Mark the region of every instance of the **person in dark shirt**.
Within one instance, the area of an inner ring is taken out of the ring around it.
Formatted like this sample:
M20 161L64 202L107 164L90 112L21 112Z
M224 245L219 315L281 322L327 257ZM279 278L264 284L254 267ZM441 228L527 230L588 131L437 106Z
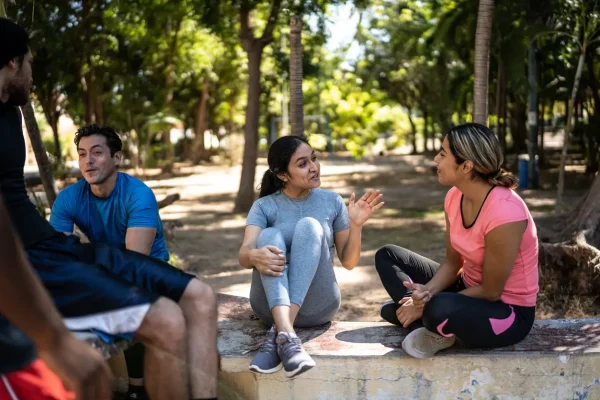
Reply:
M146 388L151 399L203 399L216 398L218 365L216 296L210 286L160 260L132 251L102 243L82 244L76 236L57 232L39 214L27 195L24 180L25 144L21 124L21 115L17 106L27 103L32 85L31 71L33 58L29 50L28 35L23 29L9 20L1 18L0 23L0 159L0 193L4 196L7 209L23 243L29 260L62 314L65 325L72 330L97 330L112 335L133 335L146 346L145 365Z
M0 320L0 399L71 400L74 394L66 390L60 379L76 394L78 399L107 400L111 398L110 375L103 358L87 344L76 339L65 327L58 312L54 307L50 298L38 280L29 264L13 229L3 201L0 195L0 255L0 312L3 316ZM39 352L38 358L35 344Z

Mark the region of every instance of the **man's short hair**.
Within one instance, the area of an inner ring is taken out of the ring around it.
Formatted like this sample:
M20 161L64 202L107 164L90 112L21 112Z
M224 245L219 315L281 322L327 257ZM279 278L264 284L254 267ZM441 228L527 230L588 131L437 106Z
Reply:
M5 67L10 61L16 58L20 58L21 62L26 54L29 52L29 35L23 28L7 18L0 18L0 69Z
M106 138L108 148L109 146L111 158L117 152L122 151L122 142L119 136L112 128L105 126L99 126L94 124L80 128L76 133L74 141L78 148L81 138L90 136L95 135L100 135Z

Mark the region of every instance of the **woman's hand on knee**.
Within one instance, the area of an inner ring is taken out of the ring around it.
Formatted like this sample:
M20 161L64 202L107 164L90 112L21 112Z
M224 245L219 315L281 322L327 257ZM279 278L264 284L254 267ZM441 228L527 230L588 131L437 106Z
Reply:
M417 309L422 310L426 302L428 302L431 298L431 294L425 285L417 284L409 282L403 282L405 287L412 290L411 298L412 302ZM409 298L403 298L400 302L400 304L404 304Z
M255 268L262 274L270 276L282 276L282 273L285 269L285 256L281 250L275 246L268 245L261 248L253 250L250 254L250 259Z

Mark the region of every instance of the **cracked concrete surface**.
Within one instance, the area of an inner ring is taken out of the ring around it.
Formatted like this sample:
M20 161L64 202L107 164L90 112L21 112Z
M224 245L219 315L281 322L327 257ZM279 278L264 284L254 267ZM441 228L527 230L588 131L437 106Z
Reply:
M292 380L285 378L283 372L269 375L254 374L247 369L254 352L259 348L267 328L251 318L252 312L246 298L220 295L219 347L222 356L221 391L220 398L253 400L308 399L382 399L454 399L458 400L483 399L600 399L600 319L560 320L537 321L529 337L519 344L502 349L486 350L455 348L443 352L431 359L421 360L408 357L401 349L400 343L408 331L385 323L373 322L333 322L324 326L297 331L307 350L317 362L317 367Z

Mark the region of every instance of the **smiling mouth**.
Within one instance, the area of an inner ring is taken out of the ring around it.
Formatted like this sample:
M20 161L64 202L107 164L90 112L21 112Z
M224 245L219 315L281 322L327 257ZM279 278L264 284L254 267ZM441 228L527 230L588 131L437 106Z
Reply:
M315 175L310 179L315 180L319 179L320 176L321 175L317 174Z

